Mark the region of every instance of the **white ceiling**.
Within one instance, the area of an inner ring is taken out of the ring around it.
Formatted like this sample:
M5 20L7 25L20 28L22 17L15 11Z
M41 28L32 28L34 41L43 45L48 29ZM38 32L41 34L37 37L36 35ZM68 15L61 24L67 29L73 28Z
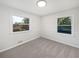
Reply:
M38 0L0 0L0 3L7 5L11 7L12 7L23 10L24 11L28 12L39 15L40 16L48 15L48 14L57 12L68 9L78 7L79 5L79 0L46 0L47 2L47 6L43 8L40 8L36 6L36 1Z

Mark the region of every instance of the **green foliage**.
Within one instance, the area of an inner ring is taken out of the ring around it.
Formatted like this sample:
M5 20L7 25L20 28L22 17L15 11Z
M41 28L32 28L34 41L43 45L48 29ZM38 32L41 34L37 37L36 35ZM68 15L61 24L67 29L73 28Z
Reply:
M23 21L25 24L29 24L29 18L24 18Z
M61 17L63 18L58 18L58 25L71 25L71 21L70 17Z

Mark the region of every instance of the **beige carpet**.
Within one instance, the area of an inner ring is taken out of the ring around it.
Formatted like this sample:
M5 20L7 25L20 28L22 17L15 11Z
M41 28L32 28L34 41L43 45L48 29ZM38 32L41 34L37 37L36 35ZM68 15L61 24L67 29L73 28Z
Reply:
M3 58L61 58L59 57L64 58L62 57L67 58L69 57L72 58L74 57L75 58L79 57L79 49L77 48L72 47L70 46L55 42L56 41L52 41L44 38L40 38L36 39L27 43L12 49L4 52L2 53L0 53L0 57Z

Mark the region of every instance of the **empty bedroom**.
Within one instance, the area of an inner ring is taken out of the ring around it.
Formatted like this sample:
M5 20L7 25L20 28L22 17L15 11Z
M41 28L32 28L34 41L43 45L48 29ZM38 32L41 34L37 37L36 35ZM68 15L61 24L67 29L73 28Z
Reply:
M0 0L0 58L79 58L79 0Z

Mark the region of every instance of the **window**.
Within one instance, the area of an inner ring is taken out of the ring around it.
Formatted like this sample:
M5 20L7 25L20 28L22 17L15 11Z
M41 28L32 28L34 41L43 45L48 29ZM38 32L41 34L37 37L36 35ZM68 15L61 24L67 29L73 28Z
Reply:
M12 16L13 20L13 32L16 32L29 30L29 18L20 17L16 16Z
M60 33L64 33L71 34L71 17L67 16L69 17L64 17L58 18L58 20L57 25L58 23L57 29L58 27L57 31Z

